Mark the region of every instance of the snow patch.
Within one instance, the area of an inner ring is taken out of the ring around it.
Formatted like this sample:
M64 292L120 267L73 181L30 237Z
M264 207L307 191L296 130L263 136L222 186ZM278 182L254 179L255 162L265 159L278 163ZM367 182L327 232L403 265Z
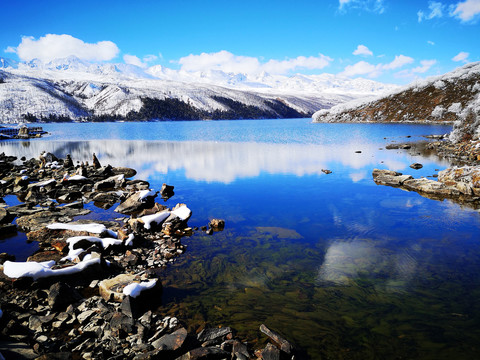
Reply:
M132 283L126 286L123 290L123 294L130 297L134 298L138 297L141 293L142 291L147 290L152 288L156 285L157 281L157 279L152 279L152 280L145 282L136 283Z
M144 228L148 230L150 230L153 223L159 225L166 219L170 216L170 211L166 210L150 215L146 215L139 218L144 224Z
M50 269L55 265L55 261L37 262L16 262L6 261L4 264L4 274L10 278L30 277L36 280L43 278L54 276L69 275L76 274L93 265L100 264L100 258L96 258L85 261L85 260L73 266L57 269Z
M79 231L77 232L83 231L91 233L100 234L106 231L111 237L117 238L117 234L111 230L107 229L105 225L96 223L84 224L72 224L58 223L54 223L46 226L47 228L53 230L64 230Z

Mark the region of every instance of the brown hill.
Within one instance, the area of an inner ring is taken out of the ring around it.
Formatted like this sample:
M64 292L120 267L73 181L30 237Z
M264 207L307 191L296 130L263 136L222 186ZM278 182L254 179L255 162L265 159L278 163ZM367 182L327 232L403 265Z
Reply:
M372 100L342 104L327 110L321 110L313 115L314 122L436 122L445 123L459 121L463 122L468 116L473 120L480 110L480 62L468 64L444 75L416 82L391 94Z

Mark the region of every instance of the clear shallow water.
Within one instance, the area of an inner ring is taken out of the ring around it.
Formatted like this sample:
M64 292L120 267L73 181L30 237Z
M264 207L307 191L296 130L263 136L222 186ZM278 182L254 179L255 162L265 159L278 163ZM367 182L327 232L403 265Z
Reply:
M213 217L226 219L226 231L210 236L196 235L183 241L189 249L164 275L165 288L161 312L180 314L193 328L205 321L232 326L251 341L260 341L258 327L262 322L280 331L306 350L312 358L422 358L429 359L474 358L479 356L479 315L480 221L478 212L449 202L434 201L399 189L374 185L371 175L373 168L388 168L417 176L430 176L449 165L434 156L414 155L398 150L383 150L388 143L421 140L423 135L447 133L450 128L442 126L367 124L311 124L309 119L291 120L93 124L50 124L43 126L52 135L38 140L0 143L0 152L30 158L46 150L63 157L69 152L74 160L89 160L94 151L102 163L133 167L158 190L163 182L175 185L175 196L166 203L171 206L184 201L193 211L190 226L203 226ZM21 241L0 240L0 248L23 248ZM408 168L414 161L425 166L418 171ZM330 169L334 173L326 175L320 169Z

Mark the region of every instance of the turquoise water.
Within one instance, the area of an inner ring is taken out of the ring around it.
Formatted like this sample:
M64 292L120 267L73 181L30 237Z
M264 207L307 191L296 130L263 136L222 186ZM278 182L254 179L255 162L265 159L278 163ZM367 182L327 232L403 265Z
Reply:
M0 152L18 156L37 157L44 149L62 157L70 153L75 162L89 160L94 151L102 163L136 168L139 178L146 179L158 190L163 182L175 185L175 196L166 202L169 207L183 201L194 211L189 226L205 226L212 217L226 219L226 229L209 237L199 233L182 241L188 245L188 251L164 273L164 294L159 312L179 315L194 329L204 323L230 325L250 342L264 342L257 329L262 322L281 332L300 346L313 358L348 359L415 359L470 359L479 357L480 219L477 211L446 201L434 201L400 189L374 185L371 174L374 168L392 169L418 177L431 176L450 164L432 155L421 155L416 151L384 150L388 143L424 140L423 135L447 133L450 127L441 126L385 124L312 124L309 119L287 120L80 124L48 124L44 126L51 136L26 142L1 142ZM0 240L0 248L23 249L22 239ZM408 167L416 161L425 166L417 171ZM324 174L321 169L330 169L332 174Z

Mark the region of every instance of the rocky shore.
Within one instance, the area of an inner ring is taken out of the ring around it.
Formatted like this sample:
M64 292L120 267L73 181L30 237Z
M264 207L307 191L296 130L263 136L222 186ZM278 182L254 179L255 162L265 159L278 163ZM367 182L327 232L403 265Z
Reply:
M208 234L223 230L224 220L214 219L200 229L188 227L191 211L186 204L178 204L170 209L154 200L159 196L166 200L174 195L174 187L166 184L158 191L153 191L147 181L130 179L136 175L135 169L102 166L94 153L91 163L74 163L70 156L60 160L50 153L42 153L38 159L20 159L0 153L0 233L4 236L20 231L25 232L29 241L38 242L39 249L25 262L15 261L14 255L0 253L0 358L51 359L279 359L299 357L293 345L276 332L263 325L258 329L270 340L263 348L255 349L235 336L235 331L228 326L212 327L206 325L187 332L188 325L175 317L162 317L155 311L161 303L162 290L161 271L187 249L180 240L196 231L204 231ZM98 209L107 209L114 206L119 218L100 221L75 219L91 212L83 206L87 202L93 202ZM19 199L20 205L8 206L2 198L13 194Z
M420 146L428 151L433 151L440 157L447 159L453 166L431 176L436 178L436 180L424 178L419 178L415 179L412 175L405 175L396 171L388 170L374 169L372 173L373 178L376 184L397 187L401 188L408 191L414 191L425 197L432 199L439 200L449 199L455 202L466 205L475 209L480 209L480 140L474 141L466 141L458 143L453 143L447 140L441 140L427 143ZM385 147L388 149L400 149L418 151L419 144L392 144ZM415 163L409 167L416 169L421 168L423 165Z

